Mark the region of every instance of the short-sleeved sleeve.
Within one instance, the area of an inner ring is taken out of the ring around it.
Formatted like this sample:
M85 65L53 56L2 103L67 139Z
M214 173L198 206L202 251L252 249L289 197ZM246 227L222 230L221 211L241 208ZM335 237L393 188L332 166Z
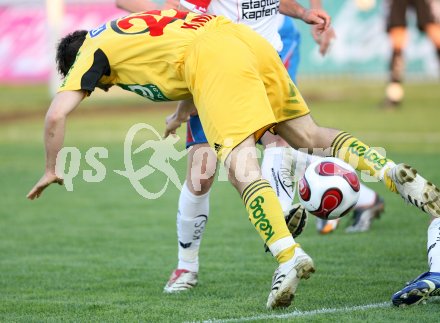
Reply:
M111 71L108 58L100 48L91 53L82 53L80 51L74 63L70 69L58 91L75 90L83 90L90 93L94 90L99 80L104 76L110 76Z

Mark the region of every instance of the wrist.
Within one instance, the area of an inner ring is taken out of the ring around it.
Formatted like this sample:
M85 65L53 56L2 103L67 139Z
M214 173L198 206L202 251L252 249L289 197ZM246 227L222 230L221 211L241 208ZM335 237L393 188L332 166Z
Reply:
M297 15L297 19L298 18L303 21L306 22L306 17L308 9L305 8L301 6L298 6L296 10Z

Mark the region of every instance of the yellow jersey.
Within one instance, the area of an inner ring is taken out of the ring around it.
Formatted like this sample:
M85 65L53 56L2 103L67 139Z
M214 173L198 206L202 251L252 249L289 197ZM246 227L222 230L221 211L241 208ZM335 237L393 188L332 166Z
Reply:
M245 25L232 23L228 18L177 11L172 9L165 11L152 11L133 14L107 23L89 32L60 90L83 90L89 93L100 83L104 85L114 84L155 101L181 100L192 97L196 106L208 141L220 158L226 157L232 149L252 134L257 141L270 128L279 122L303 116L309 112L307 106L291 80L277 52L265 39Z
M97 83L117 85L126 90L136 93L153 101L171 101L184 99L192 97L183 75L183 66L186 49L198 35L211 25L232 23L225 18L212 15L200 15L171 9L162 11L158 10L132 14L106 23L93 30L89 31L83 44L80 48L75 61L58 91L73 90L83 90L90 94L95 88Z

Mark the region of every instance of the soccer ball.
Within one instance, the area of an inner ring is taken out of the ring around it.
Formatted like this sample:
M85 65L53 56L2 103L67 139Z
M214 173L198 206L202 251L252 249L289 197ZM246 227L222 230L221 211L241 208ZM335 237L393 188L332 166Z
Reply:
M355 205L359 199L360 184L359 179L354 169L349 165L342 161L331 157L316 160L308 166L303 176L299 181L298 186L299 198L301 203L309 212L322 219L336 219L341 217L348 213Z
M403 88L401 84L396 82L391 82L393 83L388 84L386 88L386 97L392 102L397 102L395 103L401 102L404 96L404 92Z

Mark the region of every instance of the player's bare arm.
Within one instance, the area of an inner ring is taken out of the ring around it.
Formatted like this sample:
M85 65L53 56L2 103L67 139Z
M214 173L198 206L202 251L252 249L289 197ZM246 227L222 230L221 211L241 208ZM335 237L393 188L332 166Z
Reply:
M288 0L281 0L279 9L280 13L291 17L296 18L303 20L306 24L316 25L317 32L322 33L327 30L330 26L331 22L331 18L324 10L315 8L309 9L305 8L296 1Z
M44 137L46 153L46 165L44 174L27 195L28 199L33 200L41 195L45 188L54 182L62 185L63 180L56 175L56 161L58 153L61 149L64 141L65 125L67 115L76 108L83 99L86 94L82 91L64 91L56 94L52 102L46 115Z
M130 12L138 12L148 10L157 5L152 2L153 1L139 0L116 0L116 6L121 9L126 10Z
M139 12L143 11L148 10L147 1L143 0L116 0L116 6L121 9L131 12Z
M116 0L116 6L121 9L125 10L131 13L138 12L146 11L159 8L158 7L169 9L172 8L180 10L187 10L181 5L176 1L175 4L173 1L167 2L169 1L164 1L165 5L160 7L159 3L152 0Z
M312 31L312 35L314 39L319 46L319 51L321 55L325 55L327 53L332 41L336 36L335 32L332 26L329 27L326 31L322 32L320 31L319 26L320 25L312 25L311 27ZM310 6L312 9L323 10L321 0L310 0Z
M166 118L166 127L164 137L168 137L171 134L175 134L177 129L182 125L180 124L187 122L188 118L189 118L190 114L196 112L194 103L192 99L188 99L180 101L175 112L171 115Z

